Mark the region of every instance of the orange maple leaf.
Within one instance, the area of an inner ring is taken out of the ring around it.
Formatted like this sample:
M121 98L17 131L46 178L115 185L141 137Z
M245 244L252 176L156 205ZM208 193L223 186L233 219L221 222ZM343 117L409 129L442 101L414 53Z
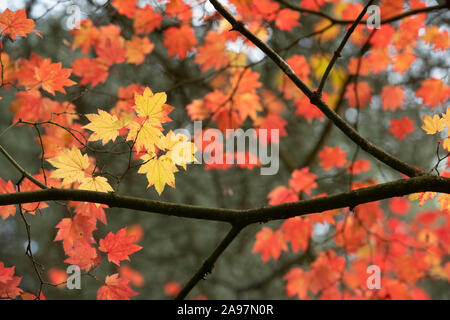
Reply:
M289 181L289 185L297 192L303 191L307 194L310 195L311 193L311 189L313 189L317 187L316 179L317 177L314 173L310 173L309 171L309 167L303 167L305 168L294 170L292 173L291 178Z
M323 150L318 153L319 157L321 160L320 165L327 171L328 171L335 167L343 167L346 163L346 152L341 150L340 146L333 147L325 146Z
M189 51L197 44L197 40L195 36L193 28L189 25L183 25L180 27L171 27L164 31L164 37L163 44L167 47L169 55L173 57L177 54L180 59L184 59L188 51Z
M397 109L402 107L403 103L406 98L404 92L403 87L399 85L388 85L384 86L381 93L382 105L383 110L391 110L393 111Z
M108 256L108 260L116 264L116 265L120 265L120 260L129 260L128 254L129 255L143 248L142 247L133 243L136 238L134 235L127 236L126 228L122 228L114 235L111 231L104 239L99 240L99 250L105 252Z
M129 298L138 294L130 288L128 284L131 280L120 278L118 273L117 273L110 276L106 276L105 283L102 287L100 287L97 293L97 300L129 300Z
M253 253L261 252L261 257L264 263L265 262L272 258L276 261L280 256L282 251L287 251L287 245L281 230L273 231L271 228L263 227L256 235L256 240L252 250Z
M282 225L281 228L284 233L284 237L285 241L290 241L291 243L292 249L295 253L299 250L305 251L307 249L312 230L312 222L307 218L296 217L287 219Z
M88 243L84 241L77 241L73 243L73 247L69 248L66 253L69 257L63 262L70 264L77 265L81 269L87 272L92 269L95 265L99 264L101 260L97 253L97 250Z
M275 205L285 203L298 201L299 200L298 195L294 190L285 186L278 186L270 192L267 196L269 200L269 205Z
M14 298L22 293L22 290L18 286L22 278L20 277L14 276L15 270L15 266L7 268L5 267L3 262L0 261L0 299L10 299Z
M32 32L42 37L41 33L34 29L35 24L33 20L26 18L26 10L22 9L15 11L11 11L7 8L4 12L0 13L0 25L1 31L0 35L5 35L10 37L13 41L17 39L17 35L27 37L27 34Z

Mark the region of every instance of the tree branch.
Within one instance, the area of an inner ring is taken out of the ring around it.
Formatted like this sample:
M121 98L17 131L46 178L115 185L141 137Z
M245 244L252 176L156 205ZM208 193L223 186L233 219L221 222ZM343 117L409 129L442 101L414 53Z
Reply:
M338 58L341 56L341 51L342 51L351 35L365 14L368 8L374 1L375 0L370 0L363 9L359 15L348 30L338 47L335 51L321 79L317 92L321 95L326 82L327 78L333 67Z
M246 225L234 225L232 228L218 246L206 260L203 264L190 280L184 287L177 296L174 300L180 300L184 299L187 295L195 286L198 282L211 272L214 265L217 260L224 251L231 243L245 226Z
M146 212L158 213L163 215L205 220L227 222L234 225L242 225L277 220L335 209L350 207L369 202L426 191L450 193L450 178L427 175L418 177L403 179L329 196L272 206L268 206L254 209L245 209L241 210L216 208L164 202L128 196L118 195L112 192L108 193L83 190L49 188L45 190L0 194L0 206L6 205L48 201L67 200L106 204L110 207L115 207L131 209Z

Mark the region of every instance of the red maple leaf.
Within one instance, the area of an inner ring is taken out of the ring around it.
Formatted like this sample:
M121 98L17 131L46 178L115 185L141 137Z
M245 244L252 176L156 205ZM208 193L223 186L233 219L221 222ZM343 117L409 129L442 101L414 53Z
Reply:
M142 247L132 243L135 241L136 237L132 235L127 236L126 228L121 228L115 235L111 232L103 239L99 240L99 250L105 252L108 256L108 260L116 264L116 265L120 265L120 260L129 260L128 254L129 255L143 248Z
M290 187L292 187L297 193L303 191L309 195L310 195L312 189L316 188L317 186L316 180L317 176L314 174L309 172L309 167L306 167L299 170L298 169L293 171L290 179L289 182Z
M197 44L197 40L194 33L193 28L189 25L183 25L180 27L171 27L167 29L164 33L165 39L164 37L163 43L167 48L170 56L178 55L179 59L184 59L188 51L189 51Z
M254 253L260 252L263 262L267 261L271 258L277 260L281 254L282 251L287 251L287 246L283 234L282 230L273 231L271 228L263 227L256 235L256 240L252 250L253 254Z
M307 249L310 236L311 236L312 222L307 218L295 217L287 219L282 225L281 229L284 233L284 239L291 242L292 249L295 253L299 250L305 251Z
M130 288L128 284L131 280L120 278L118 273L117 273L110 276L106 276L105 283L102 287L100 287L97 293L97 300L129 300L129 298L138 294Z
M397 109L402 107L403 103L406 98L402 86L398 85L392 86L394 85L387 85L383 87L381 95L382 102L382 106L383 110L391 110L393 111Z
M269 198L269 205L275 205L290 202L294 202L299 200L298 195L293 189L285 187L286 186L278 186L269 193L267 197Z
M22 290L18 286L22 278L20 277L14 276L15 271L15 267L6 268L3 263L4 262L0 262L0 299L10 299L14 298L22 293Z
M395 137L401 140L403 140L406 136L414 131L414 125L413 121L406 116L401 119L392 119L390 122L391 127L389 130L394 136Z
M325 146L323 150L318 153L319 157L321 160L320 164L324 169L324 170L328 171L335 167L343 167L346 163L346 152L341 150L340 146L333 147Z
M34 20L26 18L26 10L22 9L15 11L11 11L7 8L4 12L0 13L0 25L1 31L0 35L4 36L5 35L10 37L14 42L18 35L26 37L28 33L33 32L42 37L39 31L33 30L35 25Z
M101 259L97 254L97 250L88 243L84 241L75 241L72 247L66 250L66 254L70 257L63 261L69 264L78 265L80 269L84 270L87 272L93 268L96 265L100 263Z

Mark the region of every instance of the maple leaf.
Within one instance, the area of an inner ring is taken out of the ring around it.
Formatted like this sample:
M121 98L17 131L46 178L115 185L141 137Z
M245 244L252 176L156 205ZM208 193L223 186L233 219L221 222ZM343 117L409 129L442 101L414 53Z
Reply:
M130 280L130 283L135 286L140 287L144 285L145 280L143 275L139 272L126 265L122 264L119 269L119 274L121 278L124 278Z
M408 47L401 52L402 53L397 54L392 57L393 61L393 70L402 74L404 74L406 70L408 70L410 66L417 58L418 57L414 54L412 49L408 49L411 47Z
M163 134L160 127L153 126L149 122L145 121L141 126L138 122L132 122L128 125L130 130L127 136L127 140L131 140L135 141L135 145L137 150L145 149L152 153L155 149L155 147L163 148L162 140Z
M106 224L106 217L104 208L106 208L109 206L102 204L98 205L94 203L88 202L80 202L70 201L69 205L74 207L74 209L77 215L84 216L90 219L94 218L99 220L100 221L104 224Z
M296 106L296 115L300 115L304 117L309 122L310 122L314 119L324 119L324 115L320 110L319 108L312 104L311 104L309 99L307 96L303 95L301 99L297 100L295 104ZM327 96L325 92L323 95L324 99L324 101L326 100L328 96Z
M402 107L403 103L406 98L403 89L403 87L398 85L396 86L391 85L388 85L384 86L381 93L382 105L383 110L390 110L394 111L397 109Z
M85 177L85 171L89 166L89 159L87 155L88 154L82 155L79 149L75 147L70 148L72 149L64 149L56 156L47 160L50 164L56 168L56 170L52 172L51 177L56 178L63 179L62 184L67 185L77 181L82 182Z
M41 87L45 90L54 95L56 90L66 94L64 86L71 86L77 83L69 79L71 73L71 69L63 68L61 62L56 63L52 63L50 59L45 59L33 54L28 61L24 60L17 74L19 80L19 84L24 86L28 89L37 89Z
M79 185L78 189L83 190L88 190L100 192L112 192L114 191L108 182L108 181L105 177L97 176L92 176L90 177L86 177L81 180L81 184Z
M286 287L286 294L290 297L297 295L299 299L306 299L308 290L308 274L300 268L296 267L291 269L283 278L287 282Z
M370 162L366 160L362 159L360 159L358 160L353 162L349 164L348 169L347 167L347 172L355 175L361 173L361 172L370 170Z
M175 134L171 129L165 137L164 137L162 142L166 150L166 155L175 165L182 166L186 171L186 164L193 162L195 159L194 155L197 150L195 144L190 141L188 137L182 134Z
M201 65L201 71L204 72L211 68L215 68L217 70L229 64L231 59L227 53L225 39L224 35L220 34L215 31L211 30L206 34L204 45L197 47L197 55L194 62Z
M201 99L195 99L188 105L186 107L188 114L192 121L193 120L203 120L209 117L211 113L210 112L210 111L206 106L203 100Z
M114 142L119 134L119 130L127 124L123 120L119 120L116 115L112 115L105 111L98 108L98 114L88 114L84 115L89 119L90 123L82 127L93 131L93 134L89 136L89 141L93 141L102 140L103 145L107 144L110 140Z
M375 29L377 30L371 38L369 42L373 47L387 47L390 43L395 33L395 31L394 27L388 24L387 25L383 25L383 27L379 29Z
M190 22L192 18L192 11L191 7L182 0L169 0L169 1L166 5L166 14L170 17L177 17L179 20L184 21L188 21Z
M137 0L113 0L112 2L112 6L114 6L120 14L122 14L128 17L129 18L133 18L137 8Z
M298 21L300 17L300 13L299 12L288 9L282 9L277 12L275 23L275 24L280 30L287 31L291 31L293 27L299 26L299 22Z
M80 47L83 54L87 54L90 50L91 46L96 44L100 34L99 30L94 25L90 19L86 19L81 21L80 20L80 24L79 28L75 28L70 31L70 33L73 37L73 39L71 48L74 49Z
M284 233L284 241L291 241L292 250L297 253L300 250L305 251L308 246L308 241L311 235L312 226L311 221L307 218L295 217L287 219L282 225L281 229Z
M307 79L311 71L310 65L307 61L304 55L294 55L289 58L286 61L296 74L303 80Z
M55 91L59 91L63 93L66 93L64 86L71 86L77 83L69 79L71 69L66 69L62 68L62 64L60 62L56 63L51 63L50 59L44 59L42 64L35 72L35 77L38 82L43 89L54 95Z
M318 177L314 174L309 172L309 167L306 167L299 170L297 169L292 172L291 178L289 181L289 186L293 188L295 192L299 192L303 191L307 194L310 195L311 193L311 189L313 189L317 187L316 178Z
M140 158L146 162L139 168L138 173L142 173L146 174L147 179L149 183L147 187L148 188L154 185L157 192L160 195L164 189L166 184L174 188L175 188L175 178L173 172L175 172L176 168L173 163L168 156L164 155L158 158L149 154L145 154Z
M346 152L341 150L340 146L333 147L325 146L323 150L318 153L319 157L321 160L320 164L324 169L324 170L328 171L335 167L343 167L346 163Z
M16 40L17 36L22 36L27 37L27 34L32 32L42 37L39 31L34 30L35 22L31 19L26 19L26 10L22 9L15 11L11 11L7 8L4 12L0 13L0 27L2 31L0 35L5 36L9 36L13 41Z
M87 58L79 58L72 63L73 73L81 77L80 84L82 85L86 85L90 83L93 87L97 85L106 81L109 75L108 71L110 66L102 60L98 58L93 59Z
M390 120L390 123L391 127L389 130L394 136L395 137L401 140L405 139L406 136L414 131L414 124L412 120L406 116L401 119L394 119Z
M449 47L450 45L449 35L447 30L445 30L439 31L439 27L435 25L435 26L426 27L425 30L425 34L420 38L427 43L432 45L435 50L441 50L443 51Z
M125 43L126 52L125 54L127 63L133 63L137 65L141 64L145 60L145 55L153 51L154 47L154 44L150 42L150 40L146 37L141 38L137 36L133 36L131 40Z
M164 114L163 110L163 106L166 102L167 96L165 92L161 92L153 94L149 87L146 87L142 95L137 93L135 96L135 109L138 115L142 117L147 117L148 121L151 125L160 126Z
M272 258L276 261L280 256L282 251L287 251L287 246L283 234L282 230L273 231L271 228L263 227L256 235L256 240L252 250L253 254L254 253L260 252L263 262L265 262Z
M63 262L79 266L79 268L88 272L96 265L100 262L97 252L97 250L88 243L83 241L75 241L72 246L66 250L66 253L69 257Z
M290 188L288 188L284 186L278 186L270 192L267 196L269 200L269 205L274 205L291 202L295 202L299 200L298 195L295 191Z
M350 107L355 107L359 104L356 102L359 102L360 109L366 107L367 103L371 101L372 97L372 90L368 82L364 81L358 81L356 89L357 87L358 100L356 99L355 92L355 86L354 82L350 83L346 88L345 97L348 101Z
M135 13L134 18L133 24L133 28L136 34L150 33L154 30L160 27L161 23L163 19L162 15L158 13L147 3L146 6L142 8L138 8Z
M428 105L433 108L442 103L449 98L450 92L450 86L444 84L444 82L440 79L431 78L426 80L422 81L421 86L415 93L417 97L423 98L423 103Z
M12 299L21 294L22 290L18 286L22 278L20 277L14 276L15 271L15 267L5 267L3 262L0 261L0 299Z
M438 115L436 114L432 117L428 116L424 116L423 118L424 124L421 128L428 134L434 134L443 131L444 129L445 124L444 119L443 119Z
M0 179L0 194L6 194L13 193L15 192L15 188L11 181L6 181L1 178ZM1 206L0 209L0 217L4 220L10 216L14 216L16 212L16 207L13 205L9 205L5 206Z
M59 229L53 241L63 241L63 247L66 252L73 247L75 242L84 242L89 244L96 243L92 235L93 231L97 229L96 226L96 220L91 217L82 216L77 214L74 218L65 218L60 221L55 227Z
M130 288L128 284L131 280L120 278L118 273L117 273L110 276L106 276L105 283L106 284L100 287L97 293L97 300L131 300L129 298L138 294Z
M164 37L163 44L167 47L169 55L173 57L177 54L180 59L185 59L187 52L191 50L197 44L197 40L194 33L193 28L189 25L183 25L180 27L171 27L164 31Z
M126 228L122 228L114 235L111 231L104 239L100 239L99 244L99 250L108 254L108 261L112 262L119 266L121 260L129 260L129 255L143 248L142 247L132 243L135 241L136 237L132 235L127 236L126 232Z

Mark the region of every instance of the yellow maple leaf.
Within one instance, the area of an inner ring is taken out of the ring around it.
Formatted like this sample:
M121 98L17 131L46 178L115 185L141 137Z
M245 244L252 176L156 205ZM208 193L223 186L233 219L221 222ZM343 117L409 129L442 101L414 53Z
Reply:
M84 190L88 190L102 192L110 192L114 191L110 185L105 177L97 176L90 176L92 177L87 177L82 180L79 189Z
M445 126L447 126L450 130L450 107L447 107L446 113L442 113L442 118Z
M432 118L429 116L424 116L423 118L424 124L421 128L428 134L434 134L443 130L445 125L444 121L439 115L435 114Z
M142 125L136 122L132 122L129 126L130 130L127 137L127 140L131 140L135 141L136 148L139 150L143 148L150 151L154 151L155 145L159 148L164 148L161 140L164 135L159 127L154 126L147 122Z
M161 126L161 122L164 116L163 106L167 99L166 93L164 92L153 94L151 90L147 87L144 91L142 95L138 94L135 94L135 109L137 113L140 117L146 117L149 119L146 121L155 126Z
M447 137L443 142L442 146L443 146L444 149L450 152L450 137Z
M119 130L123 128L127 123L118 119L116 115L112 115L98 108L98 114L86 114L86 116L90 122L90 123L82 127L93 131L93 134L89 137L89 141L94 141L101 140L103 145L109 142L109 140L114 141L119 134Z
M153 154L147 154L141 157L142 160L147 161L139 168L138 173L142 173L146 174L147 179L149 183L148 187L154 186L159 195L163 192L166 184L174 188L175 188L175 178L173 173L177 171L176 167L169 158L165 155L158 158Z
M56 170L52 172L51 177L56 178L63 179L62 184L67 185L77 181L81 182L85 177L85 171L89 166L89 159L87 155L82 155L79 149L73 146L72 149L65 149L60 152L57 156L47 159L50 164L56 168Z
M195 159L194 155L197 149L194 143L188 140L189 138L185 135L180 133L176 134L172 131L169 131L167 135L163 139L164 148L167 149L166 156L176 165L182 166L186 171L186 164L193 162Z

